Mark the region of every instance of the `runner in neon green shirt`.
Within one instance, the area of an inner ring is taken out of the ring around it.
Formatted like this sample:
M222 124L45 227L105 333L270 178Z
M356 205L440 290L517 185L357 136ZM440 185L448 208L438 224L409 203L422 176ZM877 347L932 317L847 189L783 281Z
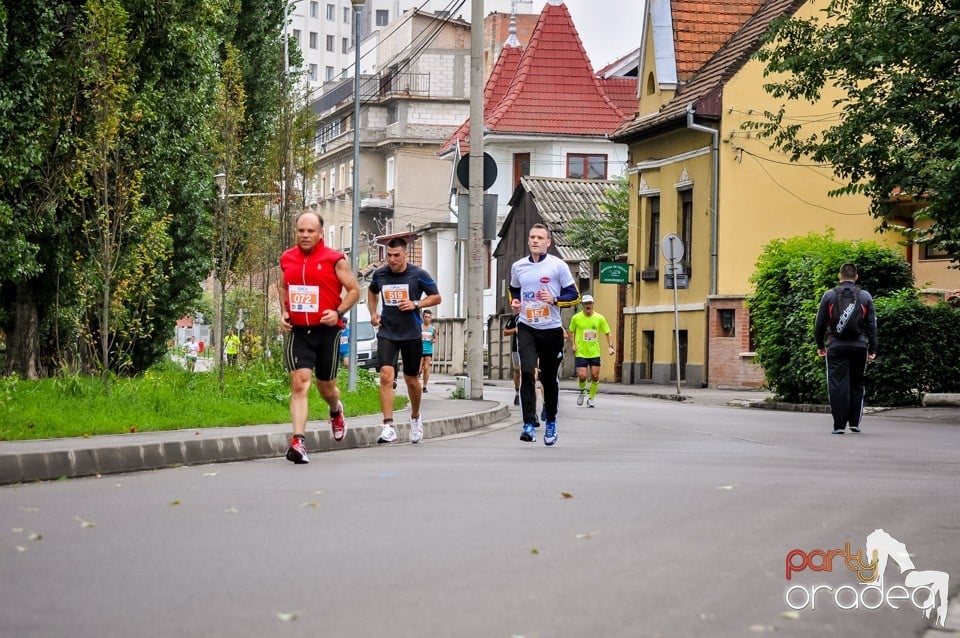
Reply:
M572 345L579 385L578 406L583 405L586 394L587 369L590 369L591 380L587 405L592 408L599 385L599 378L601 358L600 334L604 335L607 341L609 354L613 355L615 351L611 338L609 326L604 316L594 311L594 298L590 295L583 295L582 299L583 309L571 318L568 331L568 337Z

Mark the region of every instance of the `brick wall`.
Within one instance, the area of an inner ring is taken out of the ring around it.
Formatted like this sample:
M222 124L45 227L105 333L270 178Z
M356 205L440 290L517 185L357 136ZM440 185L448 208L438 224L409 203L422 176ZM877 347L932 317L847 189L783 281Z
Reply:
M709 298L708 337L709 355L708 386L713 387L761 387L764 383L763 371L760 366L752 362L752 356L743 356L751 351L750 341L749 312L744 306L744 298L740 296L725 296ZM732 325L726 327L721 323L725 314L729 317L732 312Z

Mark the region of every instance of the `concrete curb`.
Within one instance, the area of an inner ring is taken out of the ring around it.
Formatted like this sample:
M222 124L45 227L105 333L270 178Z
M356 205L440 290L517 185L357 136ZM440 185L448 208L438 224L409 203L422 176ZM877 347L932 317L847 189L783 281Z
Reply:
M103 437L101 446L96 439L83 439L83 447L77 447L75 440L67 439L43 442L53 449L0 454L0 485L159 469L177 466L239 461L285 456L289 443L289 425L228 428L218 428L214 433L192 430L163 433L165 438L176 436L177 440L147 440L158 438L152 433L144 433L140 439L117 443L118 436ZM504 403L498 403L492 408L444 418L424 421L424 439L436 438L486 427L510 417L510 408ZM315 423L308 424L306 436L307 450L312 453L376 446L381 425L351 425L348 420L348 433L343 442L335 442L329 430L318 430ZM409 440L409 423L396 425L401 442Z

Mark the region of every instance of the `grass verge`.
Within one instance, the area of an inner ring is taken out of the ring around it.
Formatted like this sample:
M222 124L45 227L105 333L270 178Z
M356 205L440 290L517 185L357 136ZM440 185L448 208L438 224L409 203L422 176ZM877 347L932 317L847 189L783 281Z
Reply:
M242 370L233 368L225 370L225 389L220 393L217 372L191 373L168 361L136 377L114 379L107 397L100 377L64 375L37 381L27 381L14 378L0 378L0 440L22 440L277 423L289 423L289 379L286 372L273 366L255 364ZM346 418L380 412L378 380L374 373L360 368L356 392L347 392L347 371L341 369L339 379ZM310 392L309 420L328 419L328 408L313 386ZM395 406L398 410L407 404L407 397L396 397Z

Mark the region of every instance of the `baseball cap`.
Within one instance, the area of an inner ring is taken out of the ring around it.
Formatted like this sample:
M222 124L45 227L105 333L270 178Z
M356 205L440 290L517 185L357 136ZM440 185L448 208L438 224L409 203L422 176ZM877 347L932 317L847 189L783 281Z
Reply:
M594 299L592 295L587 294L582 296L581 301L581 302L585 304L588 303L594 303Z

